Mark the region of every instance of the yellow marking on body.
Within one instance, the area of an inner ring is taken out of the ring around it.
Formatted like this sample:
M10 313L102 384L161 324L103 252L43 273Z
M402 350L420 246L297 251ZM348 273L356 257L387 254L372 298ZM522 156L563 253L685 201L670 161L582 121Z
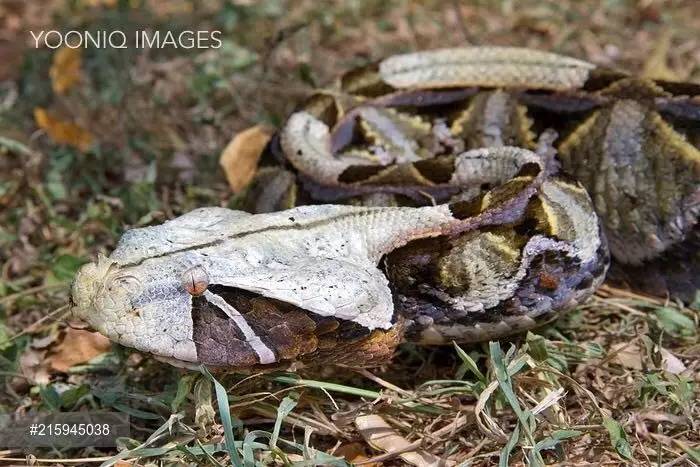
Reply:
M546 220L549 230L550 235L559 235L560 230L560 224L557 213L552 204L545 199L541 197L541 204Z
M476 105L476 101L477 100L473 99L466 109L460 113L460 115L455 119L450 128L451 133L456 136L461 135L465 129L464 124L470 120L474 111Z
M480 209L483 211L487 209L490 205L492 201L494 191L492 190L486 193L483 197L481 203ZM512 178L507 181L507 184L510 184L514 182L529 182L533 180L533 176L524 175L526 176L517 176ZM500 186L502 187L506 185L505 184Z
M485 232L484 236L488 241L493 248L499 251L513 260L517 260L520 256L520 250L512 247L509 243L509 238L489 232Z
M548 181L564 189L586 196L588 196L588 192L583 186L578 183L567 182L567 181L560 179L552 179Z
M491 192L489 191L482 197L480 205L480 210L481 212L485 211L488 207L491 201L490 200L491 196Z
M430 133L432 127L430 123L423 120L420 116L401 113L389 108L379 108L375 107L374 109L389 120L396 126L399 133L407 140L413 138L422 133L426 134ZM360 123L367 138L371 140L376 144L386 144L390 136L382 134L374 129L374 126L365 118L360 118ZM411 134L404 134L405 130L410 130Z
M678 132L667 122L663 118L658 112L650 112L648 115L653 128L658 130L663 141L669 146L671 146L686 159L696 164L700 164L700 151L693 145L688 142L683 135Z
M339 153L336 157L340 160L354 159L355 158L372 162L375 164L379 164L381 162L379 157L366 149L353 149Z
M600 115L600 111L596 111L587 118L560 144L558 149L560 154L569 156L571 148L580 144L583 137L587 135L591 129L595 126Z
M536 146L535 142L536 134L530 129L532 128L533 120L529 118L526 106L519 104L515 107L518 123L518 129L520 141L522 141L525 147L532 149Z

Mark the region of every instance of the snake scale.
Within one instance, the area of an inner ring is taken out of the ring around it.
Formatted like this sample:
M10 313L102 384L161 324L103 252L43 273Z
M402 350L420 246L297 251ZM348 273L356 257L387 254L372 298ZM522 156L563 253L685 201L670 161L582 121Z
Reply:
M342 75L333 86L316 91L284 124L265 148L256 178L238 201L243 210L203 207L160 225L127 231L109 257L103 256L79 270L72 289L73 314L113 340L179 366L205 364L215 369L256 371L330 362L366 367L387 361L400 341L437 344L495 339L538 326L582 302L602 283L610 266L610 278L642 291L692 301L698 289L700 186L700 84L651 81L553 53L509 47L470 47L396 55Z

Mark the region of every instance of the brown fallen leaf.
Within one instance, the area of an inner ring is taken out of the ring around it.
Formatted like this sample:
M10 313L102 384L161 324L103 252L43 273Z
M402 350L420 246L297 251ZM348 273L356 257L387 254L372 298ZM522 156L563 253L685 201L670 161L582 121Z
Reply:
M207 378L200 378L195 384L194 389L195 415L194 419L195 423L198 428L198 433L202 436L209 436L214 427L216 413L212 404L212 384Z
M687 370L687 368L683 362L671 352L664 348L659 349L661 356L661 367L666 371L673 374L677 375L681 374Z
M650 409L646 409L641 411L636 414L643 420L647 420L656 423L660 423L664 422L680 426L686 426L692 421L687 418L683 416L657 410Z
M19 365L22 375L24 375L31 384L44 385L48 384L50 381L50 376L47 363L45 359L46 350L39 349L35 349L30 346L24 350L19 359Z
M53 91L57 94L64 94L72 87L81 80L82 76L81 72L82 60L82 49L63 46L54 53L52 63L49 72Z
M377 415L366 415L355 418L355 424L359 432L371 447L388 453L396 453L402 460L408 464L421 467L442 466L451 466L455 464L453 461L444 460L426 451L416 448L406 439L400 435L381 417Z
M337 457L341 457L354 464L362 463L362 467L379 467L383 464L374 462L368 463L363 463L369 459L367 456L364 445L358 442L353 442L351 443L343 444L334 451L333 455Z
M99 355L110 350L111 346L110 340L96 332L67 328L65 334L60 342L51 352L47 358L50 368L59 372L65 372L72 367L79 364L85 363Z
M258 161L265 146L269 140L272 134L272 130L265 126L261 125L257 125L237 133L221 154L219 162L223 169L227 178L229 184L234 193L240 193L248 184L256 173Z
M636 370L641 370L644 368L642 354L642 350L635 341L634 343L618 343L611 346L611 351L614 355L612 361L621 365L626 368Z
M73 122L66 122L52 115L44 108L38 107L34 109L34 118L37 125L42 129L46 131L53 141L60 144L67 144L75 147L82 151L87 151L92 144L93 140L92 136L89 132Z

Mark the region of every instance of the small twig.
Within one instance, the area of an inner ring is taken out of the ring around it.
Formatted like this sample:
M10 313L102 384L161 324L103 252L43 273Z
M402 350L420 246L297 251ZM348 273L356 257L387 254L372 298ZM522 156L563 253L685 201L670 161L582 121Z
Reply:
M615 296L616 295L639 300L644 301L655 304L660 306L664 306L668 304L668 300L663 300L647 295L637 293L623 289L618 288L607 285L602 285L599 289L599 291Z
M686 453L682 455L673 460L668 462L661 465L661 467L671 467L676 465L684 461L688 460L689 455Z
M467 460L470 459L478 454L479 452L489 441L487 438L482 438L477 444L474 448L473 448L464 456L463 460Z
M39 325L55 316L56 315L67 311L69 307L67 304L60 307L41 318L24 329L20 332L14 335L8 339L8 342L11 342L22 336L26 334L35 332Z
M362 368L354 369L355 372L358 373L366 378L371 380L385 388L408 397L414 397L414 394L409 391L403 389L375 375L366 369Z
M338 436L343 436L343 433L339 431L338 427L334 425L327 425L322 421L317 420L310 417L299 414L288 414L283 422L294 427L299 427L303 428L307 426L314 428L318 432L325 435ZM262 403L257 405L252 405L249 410L265 417L268 417L273 420L276 419L276 407L268 405L268 406Z
M643 317L648 317L648 314L624 304L617 303L613 301L606 301L605 304L611 306L616 307L635 315Z
M9 455L14 454L18 454L22 453L22 450L18 449L7 449L9 450L4 450L0 451L0 458L3 458L1 457Z
M238 386L245 382L263 375L266 373L260 372L247 376L234 384L234 385L229 388L227 392L230 393Z
M0 305L6 305L11 303L17 299L23 296L30 295L41 291L54 289L62 287L65 287L68 283L63 282L55 284L44 284L26 289L4 297L0 298Z

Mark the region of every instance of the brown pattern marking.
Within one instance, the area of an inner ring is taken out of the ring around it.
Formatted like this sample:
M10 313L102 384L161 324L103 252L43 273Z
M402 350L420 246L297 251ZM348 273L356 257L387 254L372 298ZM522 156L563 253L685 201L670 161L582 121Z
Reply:
M323 317L278 300L263 297L253 293L234 288L213 285L208 288L239 311L256 334L275 354L278 364L260 365L256 354L233 321L223 312L202 297L194 297L193 304L194 339L199 360L203 364L217 368L229 368L262 370L284 368L297 361L312 364L346 363L355 366L370 366L389 360L402 335L402 327L398 326L386 331L380 330L370 331L355 323L330 317Z

